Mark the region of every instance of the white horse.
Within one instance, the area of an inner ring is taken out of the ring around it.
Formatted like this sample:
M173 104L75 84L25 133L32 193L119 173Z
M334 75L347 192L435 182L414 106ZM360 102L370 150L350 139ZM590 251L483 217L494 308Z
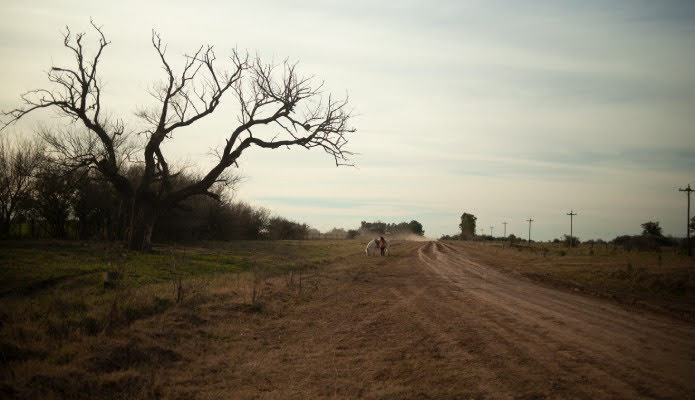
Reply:
M368 256L373 256L380 255L379 240L380 239L374 239L369 242L365 250L365 254ZM388 255L389 253L390 244L388 240L384 239L385 243L384 252L385 255Z
M379 251L378 247L377 240L370 240L366 247L365 252L366 256L372 256L377 255L378 249Z

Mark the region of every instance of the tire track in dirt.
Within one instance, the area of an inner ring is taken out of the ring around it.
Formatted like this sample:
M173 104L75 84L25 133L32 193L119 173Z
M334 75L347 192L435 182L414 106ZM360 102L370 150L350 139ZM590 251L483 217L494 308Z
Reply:
M563 329L566 324L575 328L570 332L575 340L590 340L597 346L606 342L606 332L610 332L610 347L601 350L619 350L626 357L647 363L650 359L644 355L661 351L647 344L651 342L663 342L675 344L684 347L692 346L692 341L687 333L660 323L658 319L649 318L657 328L644 324L639 320L640 314L633 314L619 308L615 308L623 315L614 314L597 300L580 296L565 296L569 299L577 301L578 306L573 306L567 301L559 301L548 295L548 288L538 288L535 296L529 296L528 292L507 287L507 290L498 290L494 296L506 300L503 304L507 311L514 314L531 313L543 322L542 328L550 332ZM639 348L643 350L635 353L629 349ZM593 309L600 310L594 313Z
M606 329L612 329L616 339L627 340L632 339L636 336L642 336L641 342L648 337L652 339L667 342L674 342L682 346L692 346L693 342L691 337L692 327L684 324L673 324L671 320L648 314L628 311L622 308L598 299L568 293L532 284L510 286L508 291L497 291L497 295L505 297L510 301L517 301L520 305L528 307L536 312L549 313L553 316L588 324L593 328ZM460 263L465 265L473 262L456 254ZM645 319L651 323L645 324Z
M546 288L503 274L491 268L468 260L460 250L437 242L427 244L418 250L419 259L429 270L450 283L452 293L467 293L458 300L468 303L476 303L488 312L470 322L485 325L500 340L531 359L542 360L567 381L572 380L564 370L584 373L587 382L600 383L606 392L591 391L592 395L615 397L681 397L693 394L692 374L695 357L691 327L663 318L632 313L601 301Z
M529 397L542 397L548 392L546 388L532 382L529 375L544 376L550 372L541 361L526 357L521 344L509 339L507 332L500 332L495 321L501 317L498 312L483 303L477 302L464 290L453 290L448 281L442 278L440 271L428 271L440 281L431 287L425 300L416 303L416 309L413 315L420 319L429 335L449 344L446 354L447 358L455 362L461 360L456 354L465 353L469 359L457 366L464 370L472 368L474 376L480 378L477 382L469 382L477 385L481 396L498 398ZM421 257L433 254L432 248L427 245L420 251ZM519 375L514 372L522 369L533 370L532 374Z
M625 313L620 307L605 307L605 304L601 302L596 302L594 298L587 298L583 296L573 296L570 301L555 297L546 295L544 301L552 303L559 306L565 307L573 311L585 313L613 324L621 324L625 329L629 329L635 326L635 322L639 322L640 319L636 318L630 313ZM449 254L468 267L472 273L475 269L486 268L465 257L461 254L453 247L443 243L444 248L449 251ZM652 326L645 328L650 330L648 334L658 336L662 334L664 328L672 328L669 321L655 329ZM556 289L551 289L541 286L535 285L534 289L536 293L540 294L555 293ZM496 276L503 280L515 282L522 280L499 272L495 272ZM689 331L685 331L680 336L690 342L688 338ZM649 318L649 314L641 314L640 318ZM651 318L656 324L662 320ZM630 320L630 323L623 323L626 319ZM618 321L615 320L615 316L620 317ZM672 334L667 338L672 339ZM612 312L617 309L619 312ZM595 311L596 307L599 311Z
M564 296L557 296L557 290L535 285L521 284L523 281L496 272L491 276L500 277L500 281L506 282L511 281L519 284L505 284L505 290L498 290L494 292L496 296L503 297L510 301L514 301L521 308L526 307L527 309L548 314L552 317L562 317L568 319L572 319L576 322L590 323L594 327L619 326L627 332L626 339L636 334L648 335L659 340L676 340L682 345L692 344L688 330L676 335L672 332L673 328L669 321L652 318L648 315L627 312L619 307L607 307L604 302L578 295L569 295L563 292ZM471 270L485 268L461 256L454 251L452 257L460 264ZM645 318L650 319L654 324L637 328ZM577 317L576 313L583 314L581 318ZM672 331L667 334L663 333L667 329Z
M514 328L519 327L509 325L515 321L505 312L489 302L481 301L473 295L471 290L464 289L465 295L452 296L445 301L434 302L439 311L455 315L457 308L452 303L465 304L472 312L465 313L458 311L459 316L478 331L483 339L475 344L487 367L493 370L498 376L496 389L492 392L494 397L500 396L499 387L506 387L520 397L543 397L547 395L559 396L563 391L563 384L569 379L559 380L550 380L545 377L558 375L560 368L550 357L539 357L530 344L541 341L548 345L547 340L523 334ZM442 257L434 257L434 261L426 258L428 253L432 254L431 250L426 248L421 254L421 260L433 267L442 263ZM575 387L572 393L575 397L582 392L587 399L597 394L588 395ZM441 290L457 293L444 285ZM576 378L582 381L587 378L579 374ZM610 397L616 394L609 392L602 395ZM565 362L564 370L572 369ZM448 276L440 271L436 272L441 276Z

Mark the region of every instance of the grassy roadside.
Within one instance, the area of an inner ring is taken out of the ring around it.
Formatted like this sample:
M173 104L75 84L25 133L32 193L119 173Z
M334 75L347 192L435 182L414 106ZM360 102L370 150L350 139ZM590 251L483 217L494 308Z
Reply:
M329 315L333 311L316 305L332 299L336 292L351 293L354 284L369 284L373 271L410 258L418 244L396 243L390 258L365 257L363 241L283 241L214 243L175 247L157 246L154 254L122 254L122 249L98 243L82 245L68 242L7 244L0 248L1 267L13 268L21 285L14 282L9 271L3 271L4 282L14 283L13 289L5 289L0 299L0 398L17 399L228 398L240 386L239 399L262 396L269 384L266 375L255 376L258 369L277 374L278 362L263 366L266 355L286 351L280 360L302 356L312 348L312 334L293 344L292 329L318 329L322 317L318 315L299 321L298 316L307 307ZM116 267L124 272L114 288L103 288L102 273ZM293 351L277 347L284 339ZM41 269L54 272L49 281ZM177 300L179 286L184 294ZM292 388L292 382L284 382L285 387Z
M120 246L111 243L47 242L0 242L0 366L14 366L4 370L0 377L12 380L23 368L30 370L35 363L44 362L66 365L73 358L70 354L73 344L92 337L96 340L103 335L109 335L135 322L178 308L193 308L204 298L209 300L216 287L224 286L233 290L241 303L253 311L268 279L283 276L296 281L300 272L305 274L305 285L309 284L308 276L322 265L360 254L364 243L356 241L247 241L197 244L193 246L158 245L151 254L124 251ZM111 270L117 278L108 288L104 284L104 274ZM4 391L0 384L0 398Z
M218 273L241 272L257 267L285 270L293 269L319 264L326 260L359 251L362 245L354 241L246 241L201 243L193 246L155 245L152 253L129 252L114 243L57 241L34 242L30 241L0 242L0 296L16 294L29 294L59 285L63 282L88 275L101 279L100 273L108 271L118 271L129 284L144 284L159 283L182 277L200 276Z
M447 243L465 250L473 259L534 280L593 295L609 298L624 304L631 304L668 313L677 317L691 320L695 320L695 259L669 251L657 252L629 251L609 245L582 246L570 249L561 245L539 243L529 247L510 246L506 243L496 243L447 241Z

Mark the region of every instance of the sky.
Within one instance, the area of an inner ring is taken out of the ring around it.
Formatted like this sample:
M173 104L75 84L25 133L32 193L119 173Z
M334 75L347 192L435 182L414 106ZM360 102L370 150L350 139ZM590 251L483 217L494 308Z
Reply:
M234 197L324 231L334 227L355 228L363 221L401 222L417 219L430 237L457 233L462 212L473 213L484 232L501 235L507 221L506 233L527 237L529 218L533 219L531 239L548 240L569 233L569 211L574 210L574 234L582 240L640 233L643 221L659 221L666 235L685 236L686 196L677 189L695 184L695 1L493 1L210 1L0 1L0 110L17 107L20 93L47 85L45 73L52 65L70 63L61 41L65 26L95 37L89 26L90 17L101 26L111 42L100 64L105 106L111 114L137 125L136 108L153 104L146 90L164 77L149 38L154 28L168 45L167 54L175 69L181 67L183 56L204 44L212 44L221 58L235 48L255 54L268 62L297 61L300 73L325 82L325 92L349 97L356 133L349 139L355 167L337 167L330 157L318 150L250 150L240 158L238 173L244 177ZM209 150L221 144L235 126L235 110L228 106L197 125L177 133L166 149L178 164L201 170L214 161ZM66 123L47 111L6 129L3 134L29 136L41 125Z

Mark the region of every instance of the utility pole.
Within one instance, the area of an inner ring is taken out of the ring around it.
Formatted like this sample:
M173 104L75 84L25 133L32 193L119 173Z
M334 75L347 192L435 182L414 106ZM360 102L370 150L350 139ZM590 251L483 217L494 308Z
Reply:
M504 236L505 238L507 237L506 232L506 230L507 222L503 222L502 224L504 225Z
M687 193L687 208L686 231L686 235L688 251L688 256L692 256L692 247L690 243L690 193L694 190L690 187L689 183L686 189L679 188L679 191Z
M493 237L493 226L490 226L490 233L491 231L490 236Z
M531 233L531 224L534 220L532 219L527 220L529 223L528 240L530 246L531 241L530 237Z
M578 215L575 213L573 213L572 209L570 212L566 214L570 216L571 223L570 226L570 241L569 239L570 244L570 248L573 247L573 216Z

